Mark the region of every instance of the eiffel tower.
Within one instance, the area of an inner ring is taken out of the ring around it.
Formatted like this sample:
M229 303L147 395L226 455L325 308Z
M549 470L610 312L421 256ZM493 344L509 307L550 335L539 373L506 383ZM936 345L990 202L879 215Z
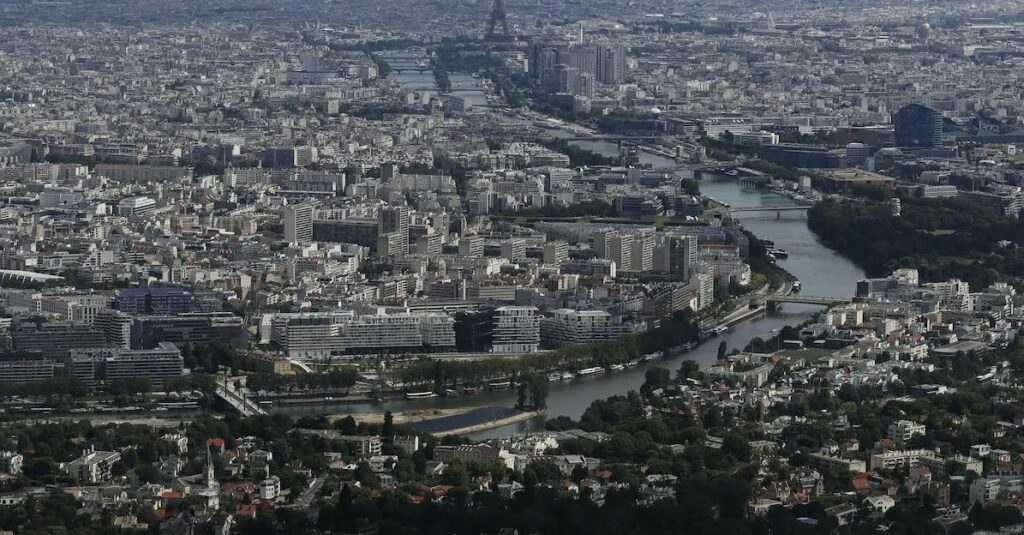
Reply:
M514 39L509 31L503 0L495 0L491 11L487 29L485 36L487 41L508 41ZM496 33L499 22L501 31L500 33Z

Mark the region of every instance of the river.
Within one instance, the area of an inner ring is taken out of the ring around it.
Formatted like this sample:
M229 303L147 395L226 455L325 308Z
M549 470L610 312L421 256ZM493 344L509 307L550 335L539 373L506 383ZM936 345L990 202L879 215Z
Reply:
M822 307L788 304L777 311L735 326L722 336L687 353L622 371L551 385L545 415L515 424L472 434L471 438L484 439L543 429L545 419L564 415L577 420L593 401L639 389L643 383L646 370L652 366L663 366L674 373L684 360L693 360L704 367L716 361L719 342L724 340L729 348L742 348L754 337L768 338L784 326L800 324L813 316ZM746 228L762 239L772 240L777 247L789 251L789 258L779 263L801 281L803 293L810 295L848 297L854 294L856 281L865 277L864 272L848 260L824 246L808 228L806 211L782 212L741 212L737 217ZM293 415L324 413L359 413L467 406L514 405L516 392L488 392L456 398L435 398L423 400L394 400L381 405L377 403L291 407L283 411ZM733 178L718 177L701 180L702 194L733 206L773 206L793 204L791 200L776 193L744 190ZM617 155L617 145L611 142L598 141L576 143L582 147L607 156ZM424 88L434 87L432 75L403 74L398 78L413 87L424 84ZM674 164L672 160L654 154L640 153L641 163L663 168ZM452 82L465 83L473 78L463 75L451 75Z

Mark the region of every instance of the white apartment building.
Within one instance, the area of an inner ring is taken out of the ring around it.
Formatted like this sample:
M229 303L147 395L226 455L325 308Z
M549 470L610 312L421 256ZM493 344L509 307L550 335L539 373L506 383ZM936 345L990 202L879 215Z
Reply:
M154 211L156 207L156 202L151 198L144 196L128 197L122 200L118 204L118 215L129 217L145 215Z
M654 259L655 239L652 233L641 233L634 236L631 246L629 271L647 272L652 270L654 266Z
M274 500L281 494L281 482L279 476L274 475L261 481L259 487L260 500Z
M608 312L599 310L592 310L580 311L569 309L560 309L553 311L552 316L541 320L541 338L546 347L559 347L570 344L582 344L613 339L615 336L615 332L611 325L612 319Z
M112 466L122 458L119 452L96 451L91 449L83 451L83 455L79 458L61 465L61 469L79 484L87 484L91 485L109 480L112 476Z
M545 243L543 250L543 259L545 264L559 265L568 261L568 246L567 242L561 240L557 240Z
M524 353L538 351L540 342L540 323L541 317L537 308L530 306L506 306L496 309L494 319L492 351L496 353Z
M44 295L40 300L40 306L41 312L58 315L65 320L81 323L92 324L95 320L99 311L108 308L111 300L109 296L98 294L82 294L80 295Z
M284 236L286 241L290 243L308 242L312 240L313 230L314 209L311 205L305 204L286 206L284 209Z
M926 435L926 425L906 420L899 420L891 424L888 428L888 436L895 441L902 443L910 441L914 435Z
M291 358L321 358L351 352L378 350L382 351L404 349L444 350L455 347L454 319L444 313L407 313L387 314L380 308L376 314L358 315L352 311L321 313L276 314L271 321L271 339Z

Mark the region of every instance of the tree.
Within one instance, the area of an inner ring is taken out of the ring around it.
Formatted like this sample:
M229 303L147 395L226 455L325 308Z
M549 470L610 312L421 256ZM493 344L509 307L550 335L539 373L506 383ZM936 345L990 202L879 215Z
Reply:
M384 438L384 440L390 443L392 440L394 435L394 431L393 416L391 411L387 410L384 415L384 419L381 433Z
M724 359L727 353L727 349L728 349L726 341L722 340L718 346L717 355L718 360Z
M645 394L668 386L671 382L671 376L668 370L659 366L654 366L645 371L645 381L641 387L641 392Z
M549 393L550 387L547 380L534 375L529 386L529 393L531 406L538 410L546 408L546 400Z
M687 360L682 362L677 374L678 379L696 379L700 377L700 366L695 361Z

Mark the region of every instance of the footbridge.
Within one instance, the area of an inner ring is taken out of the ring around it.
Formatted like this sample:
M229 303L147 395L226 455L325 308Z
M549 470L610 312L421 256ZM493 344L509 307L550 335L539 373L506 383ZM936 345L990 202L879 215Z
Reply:
M729 210L734 213L739 212L749 212L770 211L774 212L789 211L805 211L813 208L813 205L774 205L750 207L730 207Z
M215 395L224 401L232 408L241 415L246 417L262 415L267 415L266 411L253 401L247 398L235 390L225 381L216 383Z

